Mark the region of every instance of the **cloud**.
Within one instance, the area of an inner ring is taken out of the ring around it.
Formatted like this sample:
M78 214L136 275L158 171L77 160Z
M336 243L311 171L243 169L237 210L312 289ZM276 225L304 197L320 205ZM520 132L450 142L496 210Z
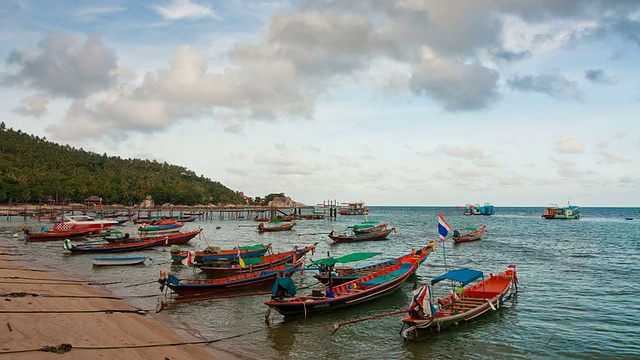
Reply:
M109 89L114 82L115 77L114 73L117 68L117 59L114 51L104 47L100 35L77 35L67 36L57 33L44 39L40 42L38 50L26 51L12 51L5 62L15 70L3 80L5 84L18 84L33 89L46 92L53 96L64 96L72 98L83 98L93 93Z
M554 98L558 97L567 99L580 100L582 96L578 88L576 83L559 74L541 74L537 75L521 76L517 75L508 80L507 83L512 89L527 92L537 92L548 95Z
M126 9L125 7L121 7L87 7L81 8L76 11L76 15L82 19L86 21L90 21L100 16L104 15L108 15L125 11Z
M603 69L591 69L586 71L585 72L584 77L591 82L599 84L613 84L617 82L614 78L606 76Z
M47 107L49 100L45 97L34 95L22 100L19 106L12 110L14 113L26 116L40 117L48 113Z
M554 146L554 150L561 153L580 153L584 152L584 146L580 140L575 137L571 135L565 135L556 141Z
M499 76L498 72L483 66L477 63L467 64L452 60L436 59L425 59L415 68L409 84L412 91L417 94L426 94L435 100L447 110L452 111L466 111L483 109L500 98L497 83Z
M220 16L215 13L210 7L196 4L188 0L174 0L171 5L163 7L161 6L156 6L152 7L158 14L168 20L174 20L200 18L209 18L220 19Z
M602 158L602 162L605 163L609 163L628 162L632 160L628 159L627 159L620 156L610 151L606 150L598 150L596 153Z
M446 154L453 157L467 159L477 159L486 157L483 147L479 145L475 144L464 147L449 147L443 146L438 149L438 153Z

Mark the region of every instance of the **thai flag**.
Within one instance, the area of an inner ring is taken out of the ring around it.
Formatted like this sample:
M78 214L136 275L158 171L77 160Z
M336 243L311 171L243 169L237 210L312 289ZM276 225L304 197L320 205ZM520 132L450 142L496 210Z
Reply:
M439 211L438 228L438 230L440 238L440 242L444 242L446 237L451 229L451 227L445 220L441 211Z

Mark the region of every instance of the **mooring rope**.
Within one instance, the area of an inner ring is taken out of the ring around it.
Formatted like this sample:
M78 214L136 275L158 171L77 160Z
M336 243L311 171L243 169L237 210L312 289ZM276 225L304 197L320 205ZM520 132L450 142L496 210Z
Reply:
M1 294L0 293L0 297L25 297L29 296L34 297L38 297L61 298L92 298L109 299L124 300L120 297L110 296L88 295L62 295L40 294L36 293L16 292L11 293Z
M126 349L152 348L157 347L168 347L190 345L196 345L209 344L221 341L240 337L263 331L262 329L258 329L247 332L216 339L208 340L193 341L173 342L153 344L128 345L110 346L74 346L68 343L64 343L57 346L45 346L38 348L0 351L0 355L40 351L60 353L59 354L71 351L72 349L87 350L103 350Z
M31 314L47 314L51 313L58 314L64 313L68 314L79 313L105 313L109 314L114 313L136 313L141 315L145 315L152 310L132 309L103 309L101 310L0 310L0 313L5 314L9 314L13 313L18 314L24 313Z

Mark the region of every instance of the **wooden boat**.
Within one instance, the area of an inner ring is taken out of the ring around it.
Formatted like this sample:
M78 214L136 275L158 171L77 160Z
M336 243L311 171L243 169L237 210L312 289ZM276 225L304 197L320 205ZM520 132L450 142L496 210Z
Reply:
M270 268L279 265L287 263L292 263L309 252L314 252L317 243L300 249L296 248L290 251L266 255L259 257L243 258L226 261L214 262L195 262L194 264L201 269L201 271L208 275L221 276L236 274L253 272Z
M96 257L92 259L93 266L116 266L135 265L144 263L147 257Z
M88 230L93 231L97 233L104 230L108 229L110 227L118 224L118 221L114 220L99 219L86 215L64 215L61 222L56 223L55 229L60 230L69 230L72 228L78 230Z
M460 243L476 241L481 240L483 236L486 231L486 225L484 225L480 228L463 228L454 230L452 238L455 243Z
M265 255L271 248L271 244L258 244L250 246L241 246L230 249L223 250L216 246L212 247L208 247L203 251L195 252L194 257L196 262L208 262L228 260L236 260L239 255L243 258L257 257ZM174 251L172 248L171 257L174 262L181 262L187 257L188 253L187 251Z
M354 202L352 203L342 203L343 205L341 209L337 212L341 215L365 215L369 213L369 209L364 206L364 202Z
M187 233L172 234L129 242L126 241L106 244L86 245L75 245L69 240L64 240L64 248L73 254L94 253L101 253L124 252L140 250L157 246L180 245L185 244L199 234L203 229L198 229Z
M194 279L190 280L180 279L170 274L165 277L161 271L161 277L158 281L164 286L165 285L180 296L191 296L215 293L220 293L235 290L269 285L272 284L277 277L290 276L302 265L302 261L299 260L292 264L282 264L259 271L239 274L221 278L211 279Z
M253 220L256 222L269 222L269 218L260 218L256 216Z
M162 239L166 242L161 245L169 246L174 245L183 245L187 243L202 232L202 229L198 229L183 233L155 234L149 234L149 236L137 237L130 237L128 233L122 234L122 231L107 231L100 234L101 238L112 243L133 243L146 241L155 239L156 240Z
M516 293L518 281L514 263L507 270L496 275L492 274L486 279L481 271L469 269L459 269L448 272L431 280L432 286L443 280L449 280L462 286L452 293L432 302L431 286L427 284L415 291L409 310L409 315L403 318L403 329L402 334L403 338L419 337L419 330L428 329L438 331L459 323L471 320L491 310L497 310L502 304L506 300ZM469 284L482 278L483 280L474 284ZM404 329L405 324L409 328Z
M25 240L28 242L35 242L52 241L68 239L75 238L82 238L87 236L93 231L85 229L79 229L73 229L67 230L48 230L42 231L38 233L31 233L29 229L24 229L23 231L25 234Z
M141 250L161 245L165 242L161 239L158 240L154 239L140 242L124 243L114 243L94 245L78 245L71 243L70 239L65 239L62 246L72 254L101 253L105 253L124 252Z
M272 226L265 226L262 222L258 225L257 229L259 233L266 232L287 231L292 230L295 225L296 227L297 223L296 221L288 223L283 223Z
M369 232L364 234L350 235L333 230L331 232L328 236L336 243L347 243L365 241L372 241L385 240L391 232L397 232L397 228L395 227Z
M416 263L395 264L363 277L345 283L340 285L327 288L326 292L315 290L311 294L300 296L286 296L285 286L280 287L280 278L274 287L272 299L264 304L285 316L291 316L302 315L306 316L321 312L359 304L388 294L397 289L414 273L418 265L417 261Z
M184 223L185 222L192 222L196 220L198 218L194 215L190 216L182 217L177 218L177 221L180 222Z
M169 220L164 220L156 223L152 222L147 224L143 224L142 226L137 229L140 234L152 234L165 233L178 232L185 224L174 219L167 219Z
M387 222L380 223L376 221L366 221L366 222L356 225L348 227L352 230L353 233L357 235L369 233L386 229L388 226Z
M334 286L350 281L354 280L398 263L411 263L416 262L420 265L425 262L431 252L435 252L436 248L435 241L431 241L428 245L417 250L414 249L409 253L396 258L368 265L356 267L346 267L334 268L333 271L329 268L313 276L326 286L330 283ZM350 254L345 256L335 259L335 263L347 263L362 260L357 257L353 258ZM370 253L373 254L381 254L379 253Z
M559 206L545 208L543 213L542 218L547 219L580 219L581 216L580 211L578 206L573 206L569 205L566 207L557 207Z

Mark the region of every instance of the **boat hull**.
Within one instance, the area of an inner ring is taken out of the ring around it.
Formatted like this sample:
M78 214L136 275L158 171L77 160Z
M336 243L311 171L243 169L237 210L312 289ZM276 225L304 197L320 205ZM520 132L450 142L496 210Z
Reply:
M374 274L334 287L335 297L302 296L288 299L268 301L264 303L274 309L284 316L305 316L360 304L388 294L394 291L403 285L411 274L415 271L417 264L396 264L395 266ZM396 271L400 272L388 280L372 286L365 285L370 281L376 281L386 275L390 276Z
M94 266L122 266L142 264L148 257L125 257L121 258L105 257L101 257L99 258L92 258L92 262Z
M391 232L396 231L395 227L394 228L386 229L367 233L358 235L354 235L336 234L333 232L328 235L335 243L348 243L366 241L375 241L386 240L388 236Z

